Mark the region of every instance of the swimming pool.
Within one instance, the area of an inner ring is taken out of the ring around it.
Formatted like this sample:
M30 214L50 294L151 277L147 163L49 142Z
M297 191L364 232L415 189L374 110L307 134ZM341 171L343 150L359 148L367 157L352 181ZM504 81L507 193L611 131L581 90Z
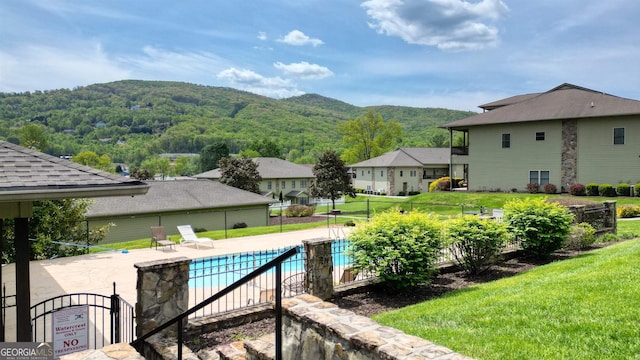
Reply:
M240 253L193 260L190 266L189 275L189 288L218 287L223 287L233 283L291 248L287 248L259 251L247 253ZM306 256L302 245L299 245L297 254L282 263L283 276L296 274L304 271L304 259ZM347 246L347 241L343 240L339 240L332 243L333 264L334 268L345 267L353 262L345 253ZM275 273L275 268L272 268L264 274L271 274Z

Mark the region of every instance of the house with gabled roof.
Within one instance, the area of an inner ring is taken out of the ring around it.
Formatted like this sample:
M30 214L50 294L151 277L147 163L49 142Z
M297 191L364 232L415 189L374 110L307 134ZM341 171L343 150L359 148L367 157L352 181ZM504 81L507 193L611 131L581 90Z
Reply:
M440 177L449 176L449 162L450 152L449 148L400 148L374 158L350 165L353 179L353 187L359 192L392 195L427 192L429 184Z
M125 196L93 199L86 216L90 227L112 224L102 243L112 243L151 237L150 227L163 225L167 235L178 235L177 226L188 224L195 229L217 230L234 228L234 224L243 223L249 227L258 226L265 226L269 224L269 206L274 200L257 194L215 182L203 180L176 180L172 181L146 181L150 187L144 198Z
M258 164L257 170L261 177L260 190L262 195L274 199L279 200L281 193L284 200L291 201L292 204L305 204L309 203L309 192L308 188L315 177L312 170L312 166L296 164L288 161L277 158L263 157L259 157L251 159ZM192 176L198 179L206 179L219 181L220 177L220 169L216 169Z
M567 191L572 184L603 183L617 184L621 182L633 184L640 181L640 101L624 98L566 83L545 92L515 96L480 106L485 112L443 125L454 136L462 136L464 145L451 148L451 163L455 166L463 166L468 174L467 185L469 190L482 191L526 191L528 183L554 184L558 190Z

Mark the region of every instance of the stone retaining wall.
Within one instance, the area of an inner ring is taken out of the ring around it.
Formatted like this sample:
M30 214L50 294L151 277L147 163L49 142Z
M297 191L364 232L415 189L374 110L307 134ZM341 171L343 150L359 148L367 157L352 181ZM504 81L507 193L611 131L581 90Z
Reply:
M613 199L608 201L604 201L601 205L595 207L582 205L575 205L569 206L569 210L574 214L574 223L577 224L584 222L588 223L594 227L598 236L607 233L617 234L617 202Z
M296 360L301 359L310 360L339 359L362 360L388 360L455 359L462 360L470 358L443 347L393 328L382 326L367 317L357 315L351 311L338 308L337 306L310 295L300 295L293 298L283 299L283 348L282 359ZM273 344L269 339L262 339L246 342L247 360L258 360L273 359L275 355Z

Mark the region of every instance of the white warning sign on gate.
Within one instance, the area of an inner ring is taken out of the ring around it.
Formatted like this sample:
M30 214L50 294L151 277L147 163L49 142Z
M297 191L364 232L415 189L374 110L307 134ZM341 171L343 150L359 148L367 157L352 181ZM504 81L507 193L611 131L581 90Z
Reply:
M80 306L75 306L59 310L53 313L52 329L53 339L53 352L54 358L59 358L60 356L89 349L89 305L82 305Z

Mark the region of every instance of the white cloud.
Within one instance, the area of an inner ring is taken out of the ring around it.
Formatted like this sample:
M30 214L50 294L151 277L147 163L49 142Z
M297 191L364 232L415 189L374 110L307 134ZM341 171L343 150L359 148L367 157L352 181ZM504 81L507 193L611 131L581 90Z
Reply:
M38 89L43 90L63 88L71 88L81 85L88 85L93 83L120 80L130 77L130 72L117 64L112 62L104 52L100 44L84 44L80 47L74 46L66 47L62 46L30 45L12 49L0 51L0 67L2 71L0 78L0 91L7 92L16 92L29 91Z
M207 77L228 66L227 60L209 52L170 51L150 46L145 46L142 50L143 54L137 54L119 57L117 60L122 65L132 69L133 75L138 78L151 79L184 79L184 81L191 81L202 82L203 77Z
M278 77L265 77L253 71L246 69L237 69L232 67L218 73L217 77L228 81L233 85L242 88L243 90L270 97L281 98L300 95L305 93L297 89L293 83L289 80Z
M314 38L309 37L302 32L298 30L293 30L286 35L282 38L277 41L283 42L290 45L298 46L311 45L315 47L324 44L322 40Z
M258 31L258 36L256 37L260 40L265 41L267 40L267 37L266 32L260 31L259 33Z
M333 72L326 67L315 64L310 64L304 61L298 63L284 64L280 62L274 63L274 67L282 71L287 75L304 79L322 79L328 77L333 76Z
M495 46L498 41L498 29L484 23L485 20L496 21L505 15L508 11L507 6L500 0L484 0L473 3L462 0L369 0L362 3L372 21L369 25L379 33L400 37L408 43L420 45L435 46L443 50L475 50Z

